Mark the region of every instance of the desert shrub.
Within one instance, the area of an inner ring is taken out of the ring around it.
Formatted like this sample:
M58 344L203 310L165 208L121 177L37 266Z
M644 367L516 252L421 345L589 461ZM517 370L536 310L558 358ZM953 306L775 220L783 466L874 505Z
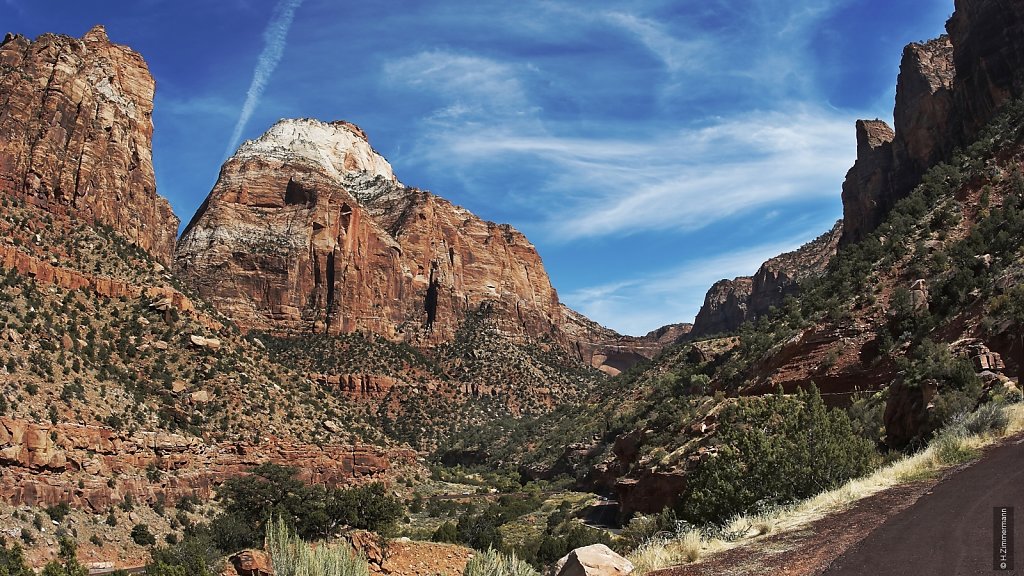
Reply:
M876 460L873 444L855 433L846 414L839 410L827 410L816 389L793 396L776 395L741 399L723 411L717 434L719 453L698 467L681 502L681 509L684 519L699 524L722 524L737 514L754 512L807 497L831 488L849 479L865 474Z
M435 531L431 537L431 540L435 542L441 542L458 543L458 534L455 523L449 521L441 524Z
M666 508L661 514L653 515L636 515L626 525L620 533L621 540L628 549L636 549L660 534L675 534L681 527L681 523L672 509Z
M881 443L885 436L884 421L884 414L886 403L885 391L872 394L859 394L855 396L851 404L846 410L851 422L852 430L860 436L874 443Z
M0 576L34 576L32 570L26 565L23 551L20 545L16 544L9 548L3 538L0 536Z
M278 519L268 523L266 534L267 549L271 557L274 571L277 576L369 576L369 570L366 561L358 556L345 544L334 546L322 544L313 548L295 534L284 520Z
M58 560L51 561L44 568L42 572L42 576L88 576L88 570L79 563L76 556L77 545L74 541L66 537L62 537L59 542L59 547Z
M308 486L296 477L296 468L264 463L253 469L251 475L227 480L219 494L225 501L225 514L214 521L222 523L221 529L237 538L234 544L244 547L258 545L270 517L280 517L296 530L299 536L306 539L326 538L343 525L383 533L389 532L404 514L404 507L400 501L389 494L383 484L377 483L350 488L326 488L322 486Z
M177 570L182 570L187 576L207 576L219 572L216 569L221 557L237 550L223 551L216 544L211 529L207 526L192 526L185 530L183 537L176 545L162 547L156 547L151 550L151 562L147 570L153 569L152 574L160 576L177 576Z
M148 546L156 544L156 539L149 529L148 525L141 523L134 525L131 531L131 539L137 544L141 546Z
M50 519L61 523L70 512L70 506L66 503L61 503L44 509L45 510Z
M1000 405L990 402L983 405L973 412L962 417L958 424L961 424L967 433L974 435L1005 430L1009 423L1009 418Z
M1008 403L1019 403L1024 401L1024 393L1018 388L1014 388L1005 394L1005 401Z
M975 459L979 454L978 450L968 445L965 441L966 437L961 427L957 427L945 431L936 436L932 443L934 447L936 460L941 464L952 465L963 463Z
M489 548L486 552L476 554L467 564L462 576L539 576L539 573L528 564L518 559L513 555L505 555Z
M604 544L608 546L612 546L612 540L608 532L573 522L561 530L549 530L545 532L540 541L533 564L538 567L554 563L574 549L595 544Z

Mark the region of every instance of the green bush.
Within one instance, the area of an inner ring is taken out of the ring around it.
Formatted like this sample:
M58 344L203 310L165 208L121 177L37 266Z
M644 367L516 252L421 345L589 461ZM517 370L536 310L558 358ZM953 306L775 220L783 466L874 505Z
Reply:
M314 548L297 536L283 519L278 519L268 523L266 534L267 549L271 557L275 576L369 576L368 562L358 556L345 544L332 546L322 543Z
M26 565L22 548L18 544L14 544L12 548L8 548L5 540L0 536L0 576L34 576L33 571Z
M473 558L469 560L462 576L539 576L539 573L528 564L518 559L513 555L505 555L488 548L487 552L476 553Z
M978 457L979 451L967 445L964 441L965 438L961 429L951 429L939 434L933 441L936 459L942 464L951 465L964 463L972 460Z
M76 554L77 546L74 541L66 537L61 537L59 543L59 561L55 560L48 563L43 569L42 576L88 576L88 570L78 562ZM0 574L4 574L1 570Z
M973 412L962 417L960 422L967 433L975 435L991 432L999 432L1005 430L1009 423L1009 418L999 404L989 402L983 405Z
M225 502L225 514L215 520L221 547L225 549L258 546L270 517L279 517L295 528L299 536L306 539L325 538L344 526L368 530L384 534L390 532L406 511L401 502L389 494L383 484L377 483L350 488L329 488L307 485L296 477L296 468L265 463L253 469L250 475L228 480L221 489L219 494Z
M149 529L148 525L141 523L134 525L131 531L131 539L137 544L141 546L150 546L156 544L156 539Z
M455 523L451 522L444 522L437 528L431 537L431 540L435 542L441 542L458 543L458 534Z
M70 506L66 503L61 503L44 509L50 518L50 519L59 522L63 522L64 518L70 513Z
M697 468L683 497L681 511L684 519L697 524L723 524L737 514L755 512L808 497L868 472L876 458L873 444L855 433L846 414L839 410L827 410L816 389L793 396L775 395L741 399L724 410L720 417L717 438L719 453Z
M187 576L208 576L218 572L217 567L222 556L238 550L222 551L216 544L211 529L207 526L202 526L191 526L187 528L180 542L171 546L152 548L151 553L151 562L149 568L153 570L153 574L161 576L175 576L180 568Z

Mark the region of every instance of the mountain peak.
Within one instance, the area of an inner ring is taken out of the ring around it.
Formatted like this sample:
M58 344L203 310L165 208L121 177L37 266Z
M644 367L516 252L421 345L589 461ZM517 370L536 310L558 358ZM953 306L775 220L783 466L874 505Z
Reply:
M381 177L392 182L398 182L389 162L371 146L364 131L354 124L344 121L326 122L309 118L281 119L256 140L248 140L235 152L234 159L261 158L273 158L290 164L300 160L321 167L330 175L340 181L351 175L364 174Z

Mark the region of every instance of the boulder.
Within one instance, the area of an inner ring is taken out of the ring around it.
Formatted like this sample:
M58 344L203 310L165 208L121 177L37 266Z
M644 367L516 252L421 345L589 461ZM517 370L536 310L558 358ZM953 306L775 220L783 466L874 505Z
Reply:
M194 334L189 337L190 342L195 346L213 349L218 349L222 346L220 340L216 338L209 338Z
M379 536L372 532L361 530L350 532L348 538L354 550L364 556L370 564L380 567L385 562L384 544Z
M260 550L244 550L231 556L229 559L230 566L234 568L233 574L240 576L273 576L274 573L270 557L264 552Z
M618 576L633 573L634 567L631 562L616 553L603 544L596 544L575 549L560 560L549 573L549 576Z

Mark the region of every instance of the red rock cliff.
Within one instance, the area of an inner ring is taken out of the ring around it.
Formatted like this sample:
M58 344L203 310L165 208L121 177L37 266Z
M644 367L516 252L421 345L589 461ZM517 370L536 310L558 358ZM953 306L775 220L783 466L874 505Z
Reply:
M467 313L487 303L500 329L513 335L566 340L559 329L565 317L535 247L515 228L485 221L431 193L401 185L387 161L372 149L361 129L344 122L327 123L306 119L280 121L258 140L246 142L224 166L217 184L180 239L175 256L176 271L208 300L245 328L278 331L344 333L362 329L397 339L433 343L450 339Z
M46 34L33 41L9 34L0 46L0 193L15 195L60 215L72 209L77 215L107 225L166 264L170 262L179 222L167 201L156 194L152 152L154 82L142 57L128 48L111 43L102 27L96 26L81 39Z
M897 201L910 193L930 167L948 159L957 146L970 141L1008 100L1024 96L1024 7L1021 3L996 0L956 0L956 11L946 25L948 35L922 44L911 44L903 51L894 114L895 129L891 130L881 122L858 123L858 158L843 187L844 223L843 243L857 242L874 229ZM863 146L865 132L873 142Z

